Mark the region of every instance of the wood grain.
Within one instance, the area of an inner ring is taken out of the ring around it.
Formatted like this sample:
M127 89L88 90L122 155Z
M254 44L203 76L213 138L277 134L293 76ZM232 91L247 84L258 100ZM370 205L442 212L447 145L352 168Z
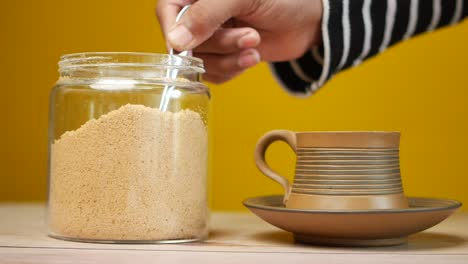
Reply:
M151 263L161 262L168 263L258 263L263 260L272 263L309 263L317 261L331 263L445 263L468 263L468 214L462 213L456 214L440 224L426 231L410 237L408 244L394 247L366 248L344 248L322 247L294 243L291 235L268 224L250 214L217 212L212 214L210 238L206 242L183 244L149 245L139 245L125 244L121 245L80 243L57 240L47 237L47 229L45 223L45 207L41 204L0 204L0 263Z

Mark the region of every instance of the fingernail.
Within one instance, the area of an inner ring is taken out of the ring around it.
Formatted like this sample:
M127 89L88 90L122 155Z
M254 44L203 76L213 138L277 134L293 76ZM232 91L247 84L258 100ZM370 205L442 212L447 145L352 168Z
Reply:
M252 48L258 45L259 41L258 35L254 33L248 33L247 35L243 36L238 40L237 45L240 48Z
M258 52L253 50L251 50L240 55L239 59L238 60L238 65L242 68L248 68L253 66L259 63L260 61L260 56Z
M190 31L183 25L178 25L168 33L168 39L171 44L172 45L180 49L185 49L188 44L192 41L193 37Z

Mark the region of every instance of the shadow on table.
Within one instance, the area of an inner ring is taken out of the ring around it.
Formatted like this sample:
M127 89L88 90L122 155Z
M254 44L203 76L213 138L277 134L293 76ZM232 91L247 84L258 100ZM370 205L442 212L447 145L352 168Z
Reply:
M294 244L294 240L292 235L290 233L278 230L279 231L260 232L252 235L248 235L248 237L243 236L239 237L239 233L234 230L230 231L224 230L215 230L210 230L209 239L202 243L211 245L226 246L242 246L265 245L271 245Z
M343 249L355 250L358 249L374 251L403 251L412 250L410 251L440 249L457 247L468 242L468 241L463 238L458 236L438 233L425 232L410 236L408 242L404 244L395 246L373 247L339 247ZM295 244L292 234L282 231L272 231L268 232L257 233L250 238L260 243L262 242L266 244L287 245ZM318 245L309 245L300 243L299 246L320 246ZM333 247L323 246L330 248L336 248L338 247Z
M468 241L463 238L458 236L438 233L426 232L416 234L409 237L408 243L397 246L380 248L383 250L395 251L406 250L428 250L437 249L452 248L457 247L463 244L468 243Z
M270 231L268 232L264 232L258 233L252 236L251 239L252 239L259 242L265 242L265 244L278 244L276 245L285 244L295 244L294 239L292 234L287 232L281 231Z

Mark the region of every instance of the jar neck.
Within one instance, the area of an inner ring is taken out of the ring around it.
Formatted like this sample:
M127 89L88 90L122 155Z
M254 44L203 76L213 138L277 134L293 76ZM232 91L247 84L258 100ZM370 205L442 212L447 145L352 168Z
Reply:
M74 69L60 70L60 80L70 80L74 79L79 80L88 79L86 80L95 79L130 79L152 81L170 81L193 82L201 82L201 75L202 74L190 71L178 70L175 74L168 69L154 68L131 68L119 66L120 67L105 67L101 66L95 67L81 67L81 66Z
M199 59L192 57L185 57L173 55L145 53L79 53L62 56L59 65L60 80L66 80L75 79L79 80L102 79L128 79L148 81L159 81L170 82L174 81L189 82L201 82L201 75L204 71L203 62Z

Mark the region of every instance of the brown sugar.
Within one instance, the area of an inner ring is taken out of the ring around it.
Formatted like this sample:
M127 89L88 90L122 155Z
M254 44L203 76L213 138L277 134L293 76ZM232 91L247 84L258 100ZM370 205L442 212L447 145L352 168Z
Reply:
M97 119L90 120L75 131L66 132L51 145L50 187L49 208L49 225L51 233L56 236L79 239L102 240L159 240L199 238L207 235L207 195L206 191L208 138L204 122L198 113L188 110L183 110L175 113L162 112L157 109L139 105L128 104Z

